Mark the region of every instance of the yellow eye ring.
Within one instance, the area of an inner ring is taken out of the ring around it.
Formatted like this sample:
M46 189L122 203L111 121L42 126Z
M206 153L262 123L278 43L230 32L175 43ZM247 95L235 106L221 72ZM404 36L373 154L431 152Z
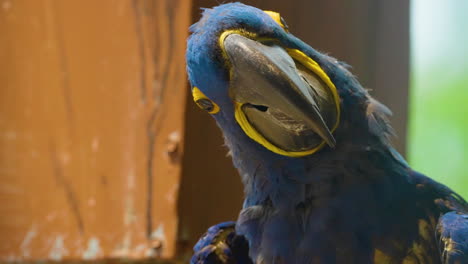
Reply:
M278 24L287 32L288 32L288 27L283 19L280 15L279 13L272 11L263 11L267 14Z
M193 99L196 104L202 109L206 111L211 114L215 114L219 112L220 110L219 106L211 100L205 95L196 87L193 87L192 92Z

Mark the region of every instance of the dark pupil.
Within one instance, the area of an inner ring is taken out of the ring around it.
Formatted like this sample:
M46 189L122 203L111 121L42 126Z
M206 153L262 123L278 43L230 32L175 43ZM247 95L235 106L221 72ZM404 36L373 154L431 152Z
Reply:
M212 111L214 107L212 102L208 99L201 99L197 101L197 104L203 109L209 112L211 112Z

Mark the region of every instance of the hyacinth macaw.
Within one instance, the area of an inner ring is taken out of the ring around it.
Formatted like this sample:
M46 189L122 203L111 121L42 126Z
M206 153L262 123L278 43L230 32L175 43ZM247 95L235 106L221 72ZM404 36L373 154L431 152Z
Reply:
M468 204L464 199L445 186L411 169L389 142L392 132L388 119L390 111L368 94L348 70L345 64L318 52L290 33L286 24L278 13L262 10L239 3L229 3L210 9L205 9L199 22L191 26L186 57L188 74L194 100L198 106L212 115L221 129L235 165L241 176L245 191L243 207L236 222L227 222L211 227L196 245L192 263L263 263L267 264L340 263L468 263Z

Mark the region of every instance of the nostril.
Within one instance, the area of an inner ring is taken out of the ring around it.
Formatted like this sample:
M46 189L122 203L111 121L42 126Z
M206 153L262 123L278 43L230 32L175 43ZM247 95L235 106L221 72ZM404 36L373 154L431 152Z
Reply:
M251 107L255 108L260 111L262 112L266 112L268 110L268 106L261 105L249 104Z

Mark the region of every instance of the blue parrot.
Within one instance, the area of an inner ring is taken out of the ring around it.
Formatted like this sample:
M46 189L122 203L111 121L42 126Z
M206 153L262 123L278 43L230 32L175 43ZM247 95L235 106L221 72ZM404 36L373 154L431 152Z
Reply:
M194 101L201 108L213 116L223 133L226 143L244 186L245 200L236 222L227 222L211 227L195 246L191 263L203 264L214 263L299 264L308 263L468 263L468 203L452 190L411 169L390 143L393 132L388 119L391 111L370 96L349 71L347 65L317 51L290 33L285 22L278 13L262 10L239 3L228 3L204 11L201 20L191 26L186 56L188 76Z

